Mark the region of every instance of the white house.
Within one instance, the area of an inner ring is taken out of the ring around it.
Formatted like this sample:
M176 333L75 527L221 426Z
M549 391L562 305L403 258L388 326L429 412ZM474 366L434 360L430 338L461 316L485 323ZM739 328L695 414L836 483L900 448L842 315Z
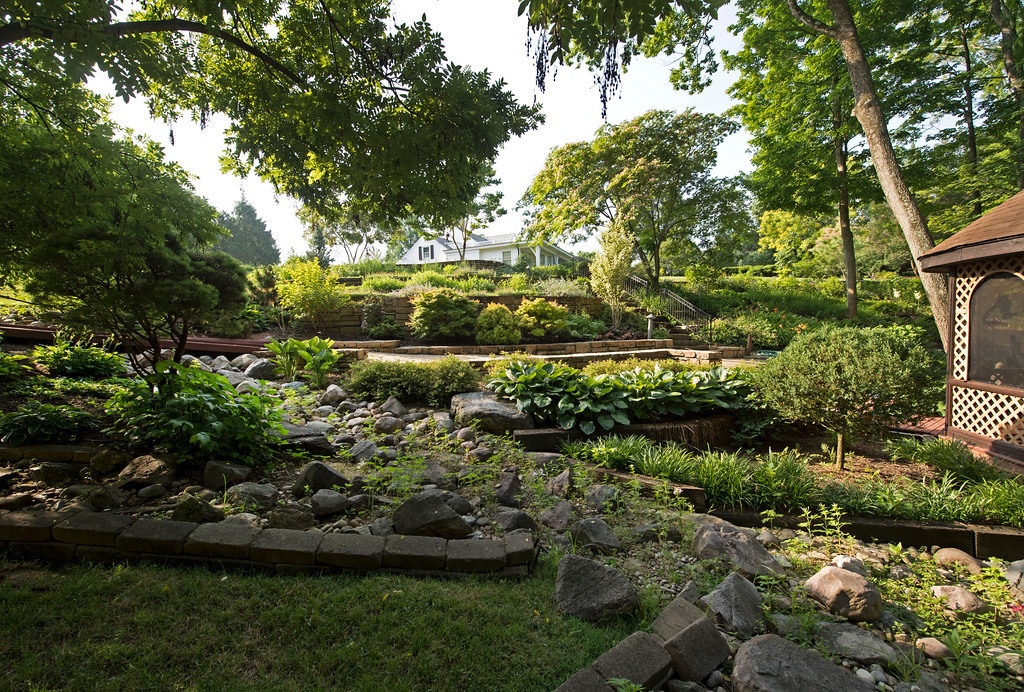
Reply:
M521 257L525 257L528 264L535 266L544 266L561 264L576 261L576 256L554 245L546 244L535 247L530 246L515 234L507 234L490 237L472 234L466 242L465 257L466 261L477 260L499 262L510 265L516 264ZM398 261L398 265L414 265L460 261L459 248L455 242L446 238L425 238L421 236L416 242Z

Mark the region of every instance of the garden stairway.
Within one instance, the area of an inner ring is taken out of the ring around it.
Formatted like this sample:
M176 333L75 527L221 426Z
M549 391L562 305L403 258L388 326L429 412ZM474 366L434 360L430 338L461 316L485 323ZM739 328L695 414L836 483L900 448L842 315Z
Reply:
M670 332L675 348L706 348L712 341L713 316L705 312L695 305L664 286L659 286L654 301L649 300L652 292L649 281L631 274L625 281L624 288L631 298L639 304L657 302L654 311L673 325ZM649 299L645 300L640 295L644 295Z

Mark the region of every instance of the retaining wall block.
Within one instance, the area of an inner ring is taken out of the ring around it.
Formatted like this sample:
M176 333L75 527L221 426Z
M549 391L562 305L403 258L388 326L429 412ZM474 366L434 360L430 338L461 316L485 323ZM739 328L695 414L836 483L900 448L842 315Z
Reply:
M554 692L613 692L613 688L606 684L603 677L596 671L592 668L587 667L578 671L558 687Z
M252 543L261 530L245 522L239 521L220 521L199 525L188 537L183 546L183 552L188 555L235 560L248 560Z
M81 546L115 546L117 538L125 528L135 521L134 517L127 515L105 512L83 512L72 515L53 526L53 535L56 540L71 543L75 543Z
M53 540L52 527L59 521L68 515L55 512L47 512L18 511L0 515L0 541L24 541L37 542Z
M316 562L344 569L361 569L366 570L379 569L382 564L385 542L385 538L381 536L339 533L329 533L324 536L319 546L316 558Z
M315 565L318 547L324 535L322 531L315 529L306 531L287 529L267 529L258 534L250 547L250 558L256 562L299 565Z
M526 565L533 561L536 555L536 547L532 534L525 532L517 532L505 535L503 538L505 548L506 562L508 566Z
M645 689L659 689L669 676L672 663L670 656L662 647L658 640L646 632L635 632L596 659L592 667L606 679L623 678L631 681Z
M426 570L442 570L445 564L446 550L446 541L442 538L393 534L386 538L382 560L382 566L392 568Z
M670 657L674 668L679 678L685 681L699 681L704 679L729 658L731 652L728 644L712 620L706 616L689 625L664 643L664 648Z
M982 559L997 557L1012 561L1024 558L1024 531L1012 527L990 526L972 526L975 532L975 557Z
M11 555L24 558L63 562L74 560L77 545L52 541L42 542L14 542L8 543L7 550Z
M75 552L75 558L80 561L108 565L138 561L140 556L122 551L112 546L100 545L86 545L77 545Z
M502 540L480 539L457 539L447 541L445 569L449 572L491 572L503 570L506 565L506 556L505 545Z
M164 555L180 555L183 551L184 544L189 535L198 527L199 523L159 519L142 518L125 528L117 538L116 543L117 548L126 552L153 553Z

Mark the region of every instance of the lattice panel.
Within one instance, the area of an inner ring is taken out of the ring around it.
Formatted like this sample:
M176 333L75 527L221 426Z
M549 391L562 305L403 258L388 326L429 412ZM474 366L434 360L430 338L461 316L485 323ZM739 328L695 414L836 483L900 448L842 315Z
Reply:
M964 381L968 380L969 309L971 297L975 288L985 278L994 272L1006 272L1015 274L1024 279L1024 257L1009 257L961 265L956 268L953 342L951 346L953 355L952 378Z
M973 389L954 387L952 391L952 402L951 425L956 428L981 435L996 440L1001 440L1024 447L1024 398Z

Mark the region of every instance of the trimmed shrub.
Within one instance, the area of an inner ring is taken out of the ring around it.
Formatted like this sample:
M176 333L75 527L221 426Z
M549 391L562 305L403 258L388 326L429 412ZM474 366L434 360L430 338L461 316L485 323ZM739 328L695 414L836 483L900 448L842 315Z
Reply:
M411 320L411 329L414 335L420 338L431 340L443 339L460 340L467 339L473 335L479 308L477 303L449 289L441 289L424 293L412 299L414 309Z
M523 331L536 339L552 338L565 333L567 324L568 309L542 298L524 299L515 313Z
M482 310L476 321L476 343L481 344L512 345L520 343L521 339L521 332L515 316L506 306L496 303L492 303Z
M481 375L469 364L453 356L449 356L440 360L424 363L366 360L354 363L350 369L346 384L347 390L359 397L382 401L393 395L404 403L421 402L433 407L449 406L451 397L455 394L477 390Z

